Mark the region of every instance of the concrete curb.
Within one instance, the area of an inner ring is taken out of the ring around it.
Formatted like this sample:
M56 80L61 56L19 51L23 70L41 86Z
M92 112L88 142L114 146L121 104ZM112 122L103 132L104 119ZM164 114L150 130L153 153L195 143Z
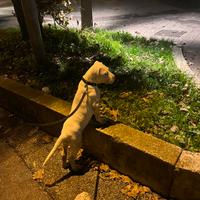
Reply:
M172 50L174 59L175 62L177 67L182 71L188 75L189 75L189 77L193 79L193 80L196 84L197 87L200 88L200 79L196 76L195 72L193 72L187 63L187 62L184 57L183 54L182 49L180 47L176 46L174 46Z
M129 176L135 180L150 187L157 192L165 196L180 199L198 200L200 196L200 153L195 153L184 151L180 148L176 146L134 129L122 124L116 124L107 128L101 129L96 129L91 125L88 126L84 132L84 142L85 148L103 161L111 165L112 167ZM22 116L29 120L34 120L41 123L50 122L62 118L68 114L71 105L60 99L47 95L9 79L0 78L0 105L5 108ZM54 135L59 135L59 132L62 126L62 123L48 127L40 127L44 130Z

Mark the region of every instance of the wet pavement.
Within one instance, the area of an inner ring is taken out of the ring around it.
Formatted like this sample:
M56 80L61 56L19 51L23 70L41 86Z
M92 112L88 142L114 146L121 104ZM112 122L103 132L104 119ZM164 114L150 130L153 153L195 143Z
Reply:
M71 173L68 169L66 170L62 168L60 151L57 151L44 169L44 175L42 176L40 172L42 163L52 147L56 139L37 128L29 125L15 115L11 114L0 107L0 189L0 199L5 200L21 200L25 199L42 200L50 199L61 200L74 200L75 196L84 191L89 193L92 197L92 200L135 200L165 200L157 194L152 192L149 188L141 185L133 181L126 176L120 174L114 170L110 169L107 165L100 163L88 156L82 157L82 163L84 163L87 169L81 175Z

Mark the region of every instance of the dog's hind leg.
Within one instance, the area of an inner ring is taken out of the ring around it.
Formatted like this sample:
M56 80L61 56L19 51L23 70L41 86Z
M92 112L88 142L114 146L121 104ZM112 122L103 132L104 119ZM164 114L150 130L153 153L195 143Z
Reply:
M76 163L76 161L77 155L82 146L82 139L80 138L76 138L76 140L72 140L74 141L70 143L69 156L69 160L70 166L72 171L79 171L81 167L80 165Z
M65 140L63 143L62 158L62 165L64 169L68 169L70 166L67 156L68 156L67 151L68 153L68 144Z

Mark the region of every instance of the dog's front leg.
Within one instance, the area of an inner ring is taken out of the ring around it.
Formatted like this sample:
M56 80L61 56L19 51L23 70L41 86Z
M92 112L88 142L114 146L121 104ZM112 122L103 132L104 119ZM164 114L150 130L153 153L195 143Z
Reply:
M103 124L104 122L103 118L100 116L100 107L99 102L97 102L93 103L92 107L93 105L93 110L95 118L99 123Z

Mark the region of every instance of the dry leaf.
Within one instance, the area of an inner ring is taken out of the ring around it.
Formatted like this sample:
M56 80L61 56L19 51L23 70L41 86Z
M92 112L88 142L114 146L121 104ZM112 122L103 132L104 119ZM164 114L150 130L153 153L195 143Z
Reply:
M117 110L109 110L110 115L114 118L115 121L117 121L119 115L119 111Z
M11 118L15 116L15 114L9 114L8 117Z
M127 183L132 183L132 181L128 176L122 175L120 177L122 181L122 182Z
M187 106L184 102L180 101L182 102L179 102L180 107L180 111L187 112L189 111L187 110L191 107L189 106Z
M45 136L42 136L41 140L45 143L50 143L52 141L52 137L47 134L43 135Z
M34 173L33 176L33 180L36 180L41 181L43 179L44 173L44 169L40 169Z
M190 122L193 127L196 127L197 125L197 124L191 121Z
M101 164L100 166L100 170L104 172L106 172L110 171L110 170L109 166L105 164Z
M12 130L13 129L9 128L7 129L2 133L6 134Z
M142 194L146 193L151 192L150 188L149 188L145 186L141 186L140 191L141 195Z
M186 83L182 89L182 91L187 91L188 89L188 84Z
M175 125L174 125L170 128L170 132L171 131L174 133L178 131L179 129L179 127Z
M140 194L144 194L152 191L147 187L145 186L141 186L138 184L133 182L127 185L123 188L122 187L121 192L131 197L135 197L139 195Z
M33 165L33 167L36 168L36 162L34 160Z
M48 178L46 181L45 178L43 182L45 186L49 187L53 186L54 182L55 184L55 179L53 178Z
M121 189L121 191L123 194L127 194L131 189L131 185L128 185L126 186Z
M139 186L136 184L132 185L134 184L130 185L128 185L121 189L121 192L129 196L130 197L135 197L140 193Z
M32 129L28 134L30 136L31 136L38 132L39 128L40 127L36 127Z
M123 98L122 99L129 97L132 93L131 90L130 92L124 92L120 93L119 98Z
M188 112L188 109L186 107L182 107L181 109L180 107L180 111L187 112Z
M121 176L117 173L118 172L114 170L110 170L112 171L108 173L108 177L111 179L119 179L120 177Z
M160 198L158 197L160 196L154 193L152 194L152 198L150 199L155 200L159 200Z
M139 188L138 184L134 184L130 191L129 190L128 195L133 197L137 196L140 192L140 186Z
M145 103L149 102L149 98L143 97L142 100L143 98L144 102L147 102Z
M50 94L51 93L50 88L46 86L47 87L44 87L40 90L43 90L41 91L47 94Z

